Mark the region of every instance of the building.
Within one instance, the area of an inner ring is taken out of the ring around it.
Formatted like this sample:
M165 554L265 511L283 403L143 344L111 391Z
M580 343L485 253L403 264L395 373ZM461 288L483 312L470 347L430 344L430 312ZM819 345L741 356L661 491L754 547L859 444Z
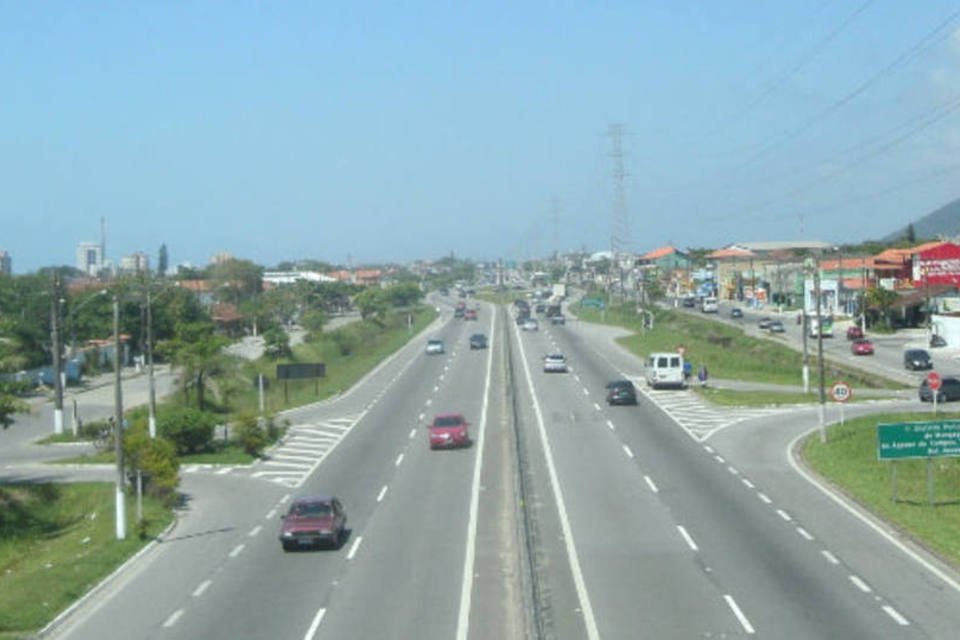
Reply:
M88 242L82 242L77 245L76 254L76 268L91 276L97 276L105 266L104 262L103 247L102 243Z
M12 275L12 260L11 256L8 252L4 250L0 250L0 274L5 275Z
M119 268L121 272L132 273L144 273L149 272L149 256L141 251L136 253L122 257L120 261Z

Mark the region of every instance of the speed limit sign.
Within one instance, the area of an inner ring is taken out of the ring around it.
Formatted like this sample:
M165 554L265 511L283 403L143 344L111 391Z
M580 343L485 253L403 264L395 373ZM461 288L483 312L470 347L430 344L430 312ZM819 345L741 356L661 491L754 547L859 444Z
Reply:
M841 381L834 384L830 390L830 395L835 402L844 403L848 401L852 395L852 390L849 384Z

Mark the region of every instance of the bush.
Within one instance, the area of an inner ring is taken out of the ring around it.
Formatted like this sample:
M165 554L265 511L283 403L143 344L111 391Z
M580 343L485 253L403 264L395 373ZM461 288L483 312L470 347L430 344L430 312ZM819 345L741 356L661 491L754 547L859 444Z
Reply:
M259 457L268 443L268 434L264 424L263 425L256 415L248 414L242 414L236 418L234 423L235 435L238 441L246 453L250 455Z
M162 408L157 417L157 425L158 433L163 437L171 441L175 447L177 455L182 455L212 450L214 431L218 418L213 414L188 407L171 406Z
M150 438L146 422L140 420L124 433L124 454L128 465L134 471L139 470L144 473L145 481L144 490L146 494L160 499L168 506L173 506L177 499L177 488L179 484L179 463L176 457L176 448L172 442L161 437Z

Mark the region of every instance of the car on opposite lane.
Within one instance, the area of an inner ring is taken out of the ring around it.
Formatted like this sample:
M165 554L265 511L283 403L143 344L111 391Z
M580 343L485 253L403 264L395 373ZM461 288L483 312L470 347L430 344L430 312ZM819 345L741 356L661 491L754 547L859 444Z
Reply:
M906 349L903 356L904 367L909 370L925 370L933 368L933 362L929 352L924 349Z
M282 521L279 538L284 551L292 551L299 548L327 546L338 549L345 537L347 517L345 509L338 498L331 496L308 496L296 498L291 504L286 514L282 516Z
M482 333L476 333L471 335L469 341L469 345L471 350L482 349L487 349L488 343L486 335Z
M735 307L730 310L730 317L734 319L743 319L743 312L739 307Z
M442 413L435 416L428 428L428 441L431 449L445 448L466 447L471 444L468 428L469 424L463 415L458 413Z
M522 330L527 331L538 331L539 327L538 321L534 318L528 318L523 321L521 326Z
M874 345L870 340L862 338L853 341L851 344L851 353L854 355L874 355Z
M768 331L772 333L784 333L785 329L784 324L779 320L772 320L768 326Z
M607 393L606 398L608 405L637 405L637 400L636 389L632 381L625 379L618 379L607 383L606 388Z
M552 353L544 356L543 371L546 373L566 373L568 370L567 362L565 356L560 353Z
M763 329L769 329L770 325L773 321L773 319L767 316L765 316L758 320L758 328Z
M473 308L469 308L464 311L464 315L463 319L468 321L472 320L474 321L478 319L477 310Z
M443 339L433 338L428 340L425 350L426 354L430 355L434 355L443 354L445 351Z
M956 400L960 400L960 378L953 376L941 376L941 385L936 394L937 402L942 402ZM924 378L917 393L921 402L931 402L933 399L933 394L928 384L928 379Z
M855 340L864 338L864 333L861 327L857 325L851 325L846 332L846 338L849 340Z

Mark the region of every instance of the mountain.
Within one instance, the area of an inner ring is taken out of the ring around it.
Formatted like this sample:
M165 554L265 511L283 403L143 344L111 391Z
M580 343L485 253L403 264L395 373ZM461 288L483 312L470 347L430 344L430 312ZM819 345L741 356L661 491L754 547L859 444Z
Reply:
M918 241L946 237L953 237L960 236L960 197L913 222L914 236ZM882 241L891 242L901 239L905 236L907 228L905 227L885 237Z

